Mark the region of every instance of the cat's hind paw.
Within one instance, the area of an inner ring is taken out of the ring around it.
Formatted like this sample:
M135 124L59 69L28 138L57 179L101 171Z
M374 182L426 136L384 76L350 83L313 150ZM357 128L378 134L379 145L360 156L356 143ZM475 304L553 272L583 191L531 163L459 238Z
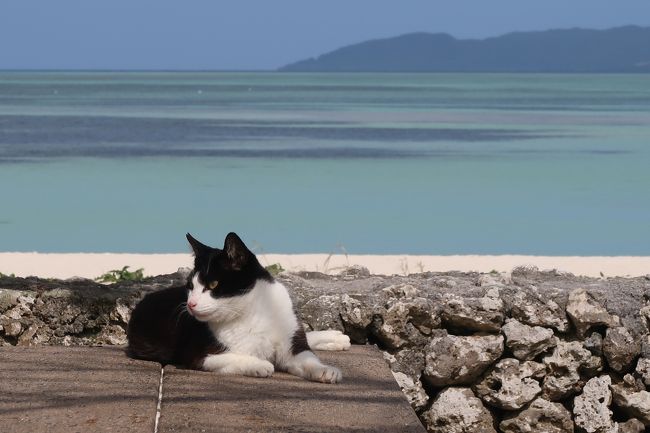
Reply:
M351 345L349 336L348 336L337 330L327 330L323 331L314 331L306 333L309 346L313 350L336 351L342 351L349 350Z

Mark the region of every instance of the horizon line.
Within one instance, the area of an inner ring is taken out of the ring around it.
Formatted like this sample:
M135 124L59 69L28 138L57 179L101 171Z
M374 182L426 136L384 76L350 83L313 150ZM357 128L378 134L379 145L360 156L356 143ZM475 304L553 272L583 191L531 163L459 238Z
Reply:
M435 74L439 75L462 74L484 74L507 75L533 75L537 74L560 75L646 75L650 72L646 71L631 72L603 71L546 71L542 70L536 71L436 71L374 71L364 70L342 71L287 71L278 69L169 69L165 68L157 69L128 69L118 68L114 69L78 68L68 68L64 69L52 68L0 68L0 73L98 73L257 73L303 75L311 74L395 74Z

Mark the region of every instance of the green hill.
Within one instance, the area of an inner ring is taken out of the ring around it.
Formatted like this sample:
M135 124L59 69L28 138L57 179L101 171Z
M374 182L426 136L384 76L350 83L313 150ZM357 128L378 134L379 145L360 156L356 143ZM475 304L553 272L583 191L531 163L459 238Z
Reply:
M447 34L414 33L386 39L372 40L344 47L317 57L299 61L282 67L279 71L304 72L567 72L624 72L629 73L650 72L650 27L627 26L605 30L570 29L533 32L517 32L480 40L459 40Z

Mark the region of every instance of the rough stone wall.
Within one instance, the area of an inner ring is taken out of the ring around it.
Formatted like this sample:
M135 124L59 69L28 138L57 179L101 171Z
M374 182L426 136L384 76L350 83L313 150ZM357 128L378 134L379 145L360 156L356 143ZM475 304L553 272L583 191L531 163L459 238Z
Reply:
M594 279L556 272L544 272L520 267L510 274L428 273L405 277L370 275L365 269L351 268L334 277L316 273L282 274L279 278L289 289L305 327L312 330L336 328L347 333L355 344L378 344L411 405L431 432L641 432L650 428L650 277ZM22 345L39 344L125 344L125 328L131 309L146 292L184 282L184 275L179 273L134 283L102 285L87 280L51 281L36 279L0 278L0 344Z

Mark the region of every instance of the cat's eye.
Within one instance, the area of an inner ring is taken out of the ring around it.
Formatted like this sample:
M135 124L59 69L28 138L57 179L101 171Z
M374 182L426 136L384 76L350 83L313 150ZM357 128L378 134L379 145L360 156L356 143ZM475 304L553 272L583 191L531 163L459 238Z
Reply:
M218 281L214 281L210 282L208 286L210 290L214 290L218 285L219 284Z

